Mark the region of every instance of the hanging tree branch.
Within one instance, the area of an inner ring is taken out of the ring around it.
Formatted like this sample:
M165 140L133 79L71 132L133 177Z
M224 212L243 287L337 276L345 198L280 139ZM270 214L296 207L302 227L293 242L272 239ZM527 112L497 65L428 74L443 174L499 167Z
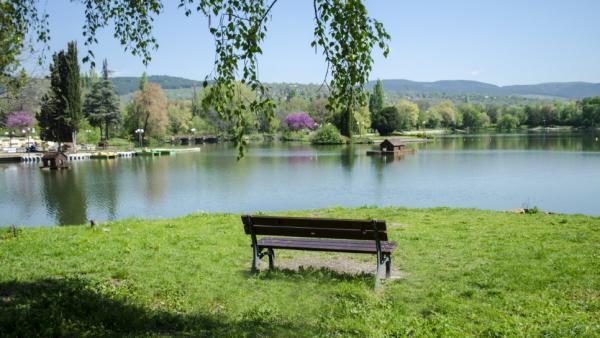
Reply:
M213 107L224 120L230 123L230 131L242 157L244 149L244 127L247 119L246 114L265 114L269 119L273 118L275 105L268 95L268 89L258 78L258 56L262 54L261 43L265 40L270 13L278 0L179 0L178 6L183 9L186 16L198 11L208 18L210 32L215 40L215 59L213 72L205 79L204 84L208 92L204 103ZM341 133L351 137L353 116L359 105L365 104L366 98L364 87L368 80L373 61L371 54L374 47L382 49L385 57L389 51L387 43L390 37L380 22L368 16L363 0L313 0L315 20L314 39L311 46L322 50L327 66L324 83L328 84L330 92L328 108L343 115L344 126ZM96 36L99 29L114 26L113 35L123 46L126 51L141 57L144 64L151 62L151 52L159 47L152 33L154 18L163 12L165 0L132 1L128 0L79 0L84 6L85 24L82 31L86 39L85 44L89 50L85 60L94 64L94 55L90 48L98 42ZM250 87L257 96L249 102L240 99L238 105L233 104L237 82ZM47 27L47 16L34 16L17 12L15 16L23 22L39 25L31 27ZM5 0L2 4L20 4L25 8L37 8L39 0ZM13 25L24 34L30 29L28 25ZM44 40L48 34L44 31L39 40Z

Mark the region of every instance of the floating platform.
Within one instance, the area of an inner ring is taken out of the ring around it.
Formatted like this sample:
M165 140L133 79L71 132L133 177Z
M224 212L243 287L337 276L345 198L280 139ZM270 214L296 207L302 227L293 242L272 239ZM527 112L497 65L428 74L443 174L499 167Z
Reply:
M68 161L81 160L86 160L91 158L93 154L89 153L71 153L67 154Z
M147 150L138 151L136 154L139 156L154 156L171 155L175 154L175 151L170 149L145 149Z
M161 150L157 150L160 151L160 155L172 155L176 153L172 150L167 149L163 149Z
M7 154L0 154L0 163L7 163L28 162L40 162L43 154L41 153L9 153Z
M99 152L94 154L89 158L96 159L113 159L117 157L116 153L112 152Z
M123 151L119 152L116 152L116 155L119 157L131 157L136 156L136 152L134 151Z
M154 150L143 150L136 153L139 156L160 156L160 151Z
M415 154L417 150L413 149L402 149L404 150L390 151L373 150L369 150L365 153L369 156L389 156L398 155L411 154Z

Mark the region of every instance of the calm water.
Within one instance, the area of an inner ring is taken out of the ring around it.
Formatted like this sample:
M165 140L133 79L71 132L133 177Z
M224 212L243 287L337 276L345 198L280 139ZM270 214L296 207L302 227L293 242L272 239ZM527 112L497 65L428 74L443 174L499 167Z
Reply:
M226 145L203 146L201 152L183 153L168 157L78 161L69 171L41 171L38 164L0 164L0 225L43 225L83 223L92 218L100 221L131 217L171 217L199 211L246 212L320 208L333 206L392 205L415 207L448 206L503 210L513 208L537 206L542 209L556 212L600 215L600 134L523 134L511 135L451 136L418 147L417 153L399 158L368 157L364 154L372 145L321 147L280 144L251 146L245 158L237 163L235 151Z

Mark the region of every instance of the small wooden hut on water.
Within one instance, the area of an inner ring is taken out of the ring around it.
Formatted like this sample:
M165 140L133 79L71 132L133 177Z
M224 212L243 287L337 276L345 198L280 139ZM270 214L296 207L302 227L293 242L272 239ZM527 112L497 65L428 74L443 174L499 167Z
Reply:
M69 168L68 160L65 154L58 152L47 152L42 157L42 165L43 163L42 169L64 169Z
M391 139L385 139L385 140L381 142L379 147L381 152L394 152L403 151L405 148L405 143L399 140Z
M406 149L406 144L402 140L394 139L386 139L379 144L379 150L368 150L366 155L391 155L396 154L413 153L416 151L413 149Z

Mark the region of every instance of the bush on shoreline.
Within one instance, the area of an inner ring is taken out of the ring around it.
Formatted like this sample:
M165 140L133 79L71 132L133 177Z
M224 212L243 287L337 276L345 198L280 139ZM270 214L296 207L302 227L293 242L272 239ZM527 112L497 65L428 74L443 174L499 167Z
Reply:
M343 144L344 140L338 130L334 125L330 124L326 124L317 130L311 140L312 144Z

